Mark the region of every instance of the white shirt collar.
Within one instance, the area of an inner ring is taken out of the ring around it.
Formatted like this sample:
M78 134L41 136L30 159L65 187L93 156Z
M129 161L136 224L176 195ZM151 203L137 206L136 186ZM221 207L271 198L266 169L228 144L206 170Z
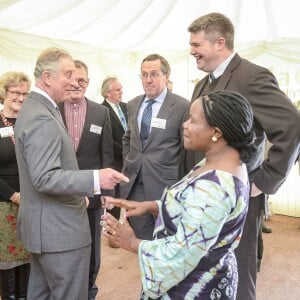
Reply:
M42 95L48 99L55 108L57 108L57 103L43 90L36 86L35 85L32 89L32 91L33 91Z
M233 52L227 59L216 68L212 74L213 74L215 78L217 78L223 75L223 74L225 70L236 53L237 52Z
M165 98L168 91L166 87L163 92L157 97L152 100L154 100L159 103L162 104ZM144 104L147 100L149 100L153 98L149 98L146 96L144 100Z

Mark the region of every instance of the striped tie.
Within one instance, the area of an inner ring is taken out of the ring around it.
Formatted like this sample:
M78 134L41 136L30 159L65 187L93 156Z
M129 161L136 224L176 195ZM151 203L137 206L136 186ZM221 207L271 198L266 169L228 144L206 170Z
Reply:
M118 110L118 115L123 127L124 131L127 131L127 123L123 112L118 104L116 104L117 112Z

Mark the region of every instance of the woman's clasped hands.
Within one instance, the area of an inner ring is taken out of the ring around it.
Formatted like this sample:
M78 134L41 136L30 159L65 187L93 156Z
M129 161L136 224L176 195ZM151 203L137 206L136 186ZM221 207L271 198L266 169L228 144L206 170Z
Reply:
M135 216L144 214L146 212L145 207L142 202L130 201L122 199L113 198L108 196L102 196L101 201L104 208L105 213L101 216L101 220L100 224L102 225L104 229L102 233L109 241L122 248L132 252L137 253L140 240L136 236L127 219L127 217ZM122 213L121 215L121 219L120 221L115 218L110 213L106 213L106 209L111 210L114 207L120 207L125 210L125 214L122 219Z

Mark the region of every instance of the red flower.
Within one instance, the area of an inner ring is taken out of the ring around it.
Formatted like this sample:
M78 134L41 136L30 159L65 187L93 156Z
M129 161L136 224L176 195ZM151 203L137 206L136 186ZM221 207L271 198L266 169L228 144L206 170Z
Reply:
M8 246L8 250L11 254L12 253L16 250L16 246L14 245L10 245Z
M7 215L6 218L8 222L14 222L15 221L15 217L12 215Z

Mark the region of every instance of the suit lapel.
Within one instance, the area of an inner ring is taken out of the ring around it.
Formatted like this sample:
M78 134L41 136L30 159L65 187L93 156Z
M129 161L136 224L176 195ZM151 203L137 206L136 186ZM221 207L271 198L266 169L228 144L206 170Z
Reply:
M238 66L241 61L240 55L236 54L234 56L225 70L218 81L214 90L215 91L225 90L231 78L233 70ZM192 95L191 102L192 102L201 95L204 88L207 83L208 77L208 75L202 79L196 86Z
M66 123L65 112L64 107L64 103L59 103L58 106L60 110L61 114L65 127L67 127Z
M53 116L65 130L67 130L62 118L62 115L57 110L54 106L47 98L40 94L39 95L38 93L39 97L35 97L35 99L40 99L40 100ZM31 92L34 93L36 92Z
M207 76L203 78L200 82L196 85L192 95L191 102L195 101L199 96L200 95L201 95L204 88L207 83L208 79L208 74Z
M124 129L119 118L116 114L116 113L109 103L106 100L103 104L108 108L110 112L110 116L114 119L114 123L115 121L121 129L122 127L123 132L124 130ZM121 106L120 106L124 114L125 116L125 114Z
M140 132L137 120L138 120L138 113L142 103L145 97L145 95L139 97L136 102L137 105L134 105L133 111L132 109L133 114L132 114L135 121L136 122L132 122L135 124L135 128L131 128L131 131L135 133L141 149L143 148L140 138Z
M222 75L216 86L216 91L222 90L226 89L227 86L229 81L230 81L232 74L232 73L240 63L241 61L241 59L239 55L237 53L232 59Z

